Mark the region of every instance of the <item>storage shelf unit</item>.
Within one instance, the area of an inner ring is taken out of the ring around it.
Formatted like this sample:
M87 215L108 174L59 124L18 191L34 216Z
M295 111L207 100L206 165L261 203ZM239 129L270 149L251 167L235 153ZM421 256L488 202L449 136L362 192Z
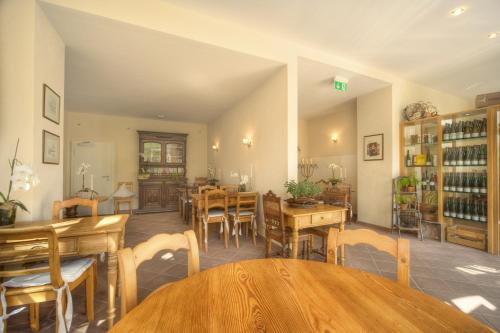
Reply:
M437 216L433 219L423 218L424 225L440 227L442 241L448 241L484 250L499 255L499 240L500 236L498 214L500 202L498 193L499 189L499 127L500 105L485 108L448 114L431 118L414 121L402 121L400 127L400 175L415 175L420 179L425 178L425 173L436 172L437 178L436 190L437 196ZM433 139L431 143L420 143L416 135L420 135L420 140L430 132L439 134L437 140ZM429 154L433 158L432 165L412 165L407 159L410 154L410 161L414 162L412 155L419 155L419 164L423 161L429 163ZM419 200L422 200L425 190L420 189ZM429 237L430 232L424 227L424 236Z

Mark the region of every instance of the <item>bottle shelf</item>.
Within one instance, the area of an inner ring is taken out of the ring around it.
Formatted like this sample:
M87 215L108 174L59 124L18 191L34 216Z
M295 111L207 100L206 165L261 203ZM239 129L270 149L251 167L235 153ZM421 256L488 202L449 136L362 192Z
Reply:
M411 168L436 168L439 166L435 166L419 165L409 165L411 166L406 165L406 167Z
M464 191L455 191L447 190L443 190L444 193L454 193L463 194L480 195L487 195L487 192L476 192L468 191L470 192Z
M443 167L487 167L487 164L477 164L461 165L447 165L443 164Z
M484 221L479 220L475 220L466 218L462 218L457 216L446 215L444 214L442 215L446 218L450 218L465 221L478 223L483 224L487 224L487 220L482 220Z
M409 144L405 144L404 147L408 147L425 146L438 146L438 145L437 141L436 143L421 143Z
M487 139L487 136L476 136L478 137L457 138L453 139L449 139L445 140L443 137L442 143L450 143L458 141L479 140L477 139Z

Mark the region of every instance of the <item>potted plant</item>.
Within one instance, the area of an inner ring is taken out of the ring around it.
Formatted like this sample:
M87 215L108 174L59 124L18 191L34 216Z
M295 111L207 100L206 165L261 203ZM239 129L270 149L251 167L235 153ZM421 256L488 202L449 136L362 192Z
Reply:
M399 206L400 210L404 210L408 209L409 203L411 202L411 198L409 196L403 195L398 195L396 199L397 203Z
M414 174L413 174L409 176L408 177L408 182L407 191L410 192L416 192L416 186L420 184L420 182Z
M247 184L249 183L249 179L248 175L240 175L239 190L239 192L245 192L247 189Z
M18 139L13 159L9 160L10 176L9 184L7 194L0 192L0 226L5 226L14 224L16 217L16 212L18 207L24 211L28 212L27 207L21 202L19 200L11 199L11 194L17 190L28 191L33 186L37 185L39 181L37 177L33 173L32 169L28 166L22 163L17 157L19 143L19 139Z
M77 170L77 174L82 176L82 189L77 192L76 195L81 198L88 199L94 199L98 194L93 188L93 175L91 175L91 187L89 188L88 189L85 185L85 175L87 174L88 170L91 166L91 165L83 161Z
M219 180L215 178L216 169L210 166L208 168L208 172L207 183L212 186L216 186L219 181Z
M321 189L318 185L307 180L297 182L294 180L290 180L285 183L285 187L287 191L292 197L292 198L286 200L291 206L298 207L314 207L318 202L313 198L321 193Z

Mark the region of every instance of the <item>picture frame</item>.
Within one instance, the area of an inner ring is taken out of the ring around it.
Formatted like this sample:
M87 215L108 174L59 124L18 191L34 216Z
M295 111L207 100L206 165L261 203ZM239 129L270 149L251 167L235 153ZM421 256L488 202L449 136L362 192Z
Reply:
M376 134L374 135L370 135L364 136L363 143L363 157L364 161L376 161L384 159L384 134Z
M57 124L61 123L60 122L60 96L52 89L46 84L43 84L43 117Z
M53 164L58 165L60 162L60 136L45 130L43 130L42 147L42 162L45 164Z

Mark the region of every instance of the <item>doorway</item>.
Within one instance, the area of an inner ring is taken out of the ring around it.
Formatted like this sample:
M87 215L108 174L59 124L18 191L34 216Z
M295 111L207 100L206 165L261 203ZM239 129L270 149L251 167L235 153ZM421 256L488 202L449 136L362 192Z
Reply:
M71 146L70 177L70 191L71 195L75 195L78 191L82 189L83 183L83 177L78 174L78 168L84 162L89 164L90 166L85 177L85 187L90 189L92 181L93 188L98 194L99 198L108 198L99 202L98 214L113 214L113 205L111 197L114 191L114 171L115 149L114 143L110 142L98 142L87 140L80 141L72 141ZM78 214L86 215L90 215L90 208L84 207L78 207Z

